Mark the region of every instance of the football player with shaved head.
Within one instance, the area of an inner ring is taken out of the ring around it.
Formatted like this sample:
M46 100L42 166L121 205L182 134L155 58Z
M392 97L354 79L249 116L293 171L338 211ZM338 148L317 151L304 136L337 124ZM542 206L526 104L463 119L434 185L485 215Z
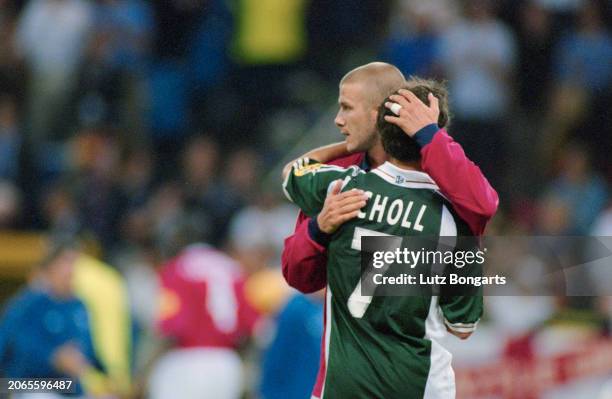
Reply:
M447 133L444 126L427 122L432 109L422 102L410 101L406 91L401 90L390 99L394 102L389 105L398 117L388 122L395 124L418 143L421 155L421 170L429 175L437 185L440 191L449 201L454 211L467 225L473 235L482 235L487 223L496 212L498 204L498 195L476 165L467 158L462 148ZM339 109L334 122L345 137L344 141L313 150L303 155L324 163L345 167L356 165L366 171L379 167L387 160L376 125L379 104L400 88L412 85L432 85L432 91L437 82L412 77L407 80L395 66L380 62L373 62L351 70L342 79L339 86ZM332 186L318 215L310 218L300 212L294 234L286 239L282 259L283 274L289 285L304 293L315 292L327 286L327 246L333 234L343 223L355 218L366 202L364 195L357 190L343 191L341 181ZM324 364L324 353L322 353L320 370L313 393L314 397L319 397L325 375ZM291 163L285 169L286 173L291 167Z

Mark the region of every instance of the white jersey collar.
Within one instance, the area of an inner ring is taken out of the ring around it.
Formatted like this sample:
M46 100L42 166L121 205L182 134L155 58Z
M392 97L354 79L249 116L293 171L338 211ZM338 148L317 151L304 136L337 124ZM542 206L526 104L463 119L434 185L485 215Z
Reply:
M371 171L387 181L396 185L414 188L426 188L434 190L439 190L438 186L428 174L423 172L412 170L408 170L400 168L387 161L379 167Z

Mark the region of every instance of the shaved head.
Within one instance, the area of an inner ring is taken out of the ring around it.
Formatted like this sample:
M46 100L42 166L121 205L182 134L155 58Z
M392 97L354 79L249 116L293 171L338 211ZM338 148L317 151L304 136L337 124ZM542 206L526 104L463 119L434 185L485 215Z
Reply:
M340 86L347 84L362 84L367 94L367 100L370 106L377 108L384 99L405 85L405 78L398 68L390 64L382 62L372 62L356 68L350 71L344 76L340 82Z

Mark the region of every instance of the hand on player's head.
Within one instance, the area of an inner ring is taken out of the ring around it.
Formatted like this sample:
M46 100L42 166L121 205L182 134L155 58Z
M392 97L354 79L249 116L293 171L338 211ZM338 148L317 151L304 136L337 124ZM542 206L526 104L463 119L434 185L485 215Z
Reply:
M407 134L411 137L421 129L431 124L437 124L440 116L439 101L432 93L428 93L427 97L429 104L428 106L410 90L400 89L397 94L391 95L385 103L385 107L393 112L397 116L389 115L385 116L385 120L398 126Z

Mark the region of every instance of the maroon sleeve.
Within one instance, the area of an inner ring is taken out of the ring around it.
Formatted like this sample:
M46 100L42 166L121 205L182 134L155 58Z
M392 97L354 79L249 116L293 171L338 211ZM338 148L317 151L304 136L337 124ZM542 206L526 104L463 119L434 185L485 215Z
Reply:
M304 293L309 293L314 292L325 287L327 279L326 272L326 265L327 261L326 252L326 248L313 241L310 237L308 231L309 218L300 212L294 234L286 238L282 255L282 270L284 278L290 286Z
M475 235L482 235L488 222L496 212L499 201L498 195L482 173L479 167L467 158L461 146L448 135L444 129L440 129L435 134L430 143L424 146L421 151L422 159L422 168L424 172L428 173L437 184L443 194L449 199L458 215L466 222Z
M285 239L282 257L282 270L284 278L290 286L304 293L309 293L317 291L325 287L327 280L326 266L327 262L326 248L312 240L308 232L308 224L310 219L300 212L296 225L295 233ZM360 163L364 159L365 153L357 153L329 162L331 164L346 167Z

